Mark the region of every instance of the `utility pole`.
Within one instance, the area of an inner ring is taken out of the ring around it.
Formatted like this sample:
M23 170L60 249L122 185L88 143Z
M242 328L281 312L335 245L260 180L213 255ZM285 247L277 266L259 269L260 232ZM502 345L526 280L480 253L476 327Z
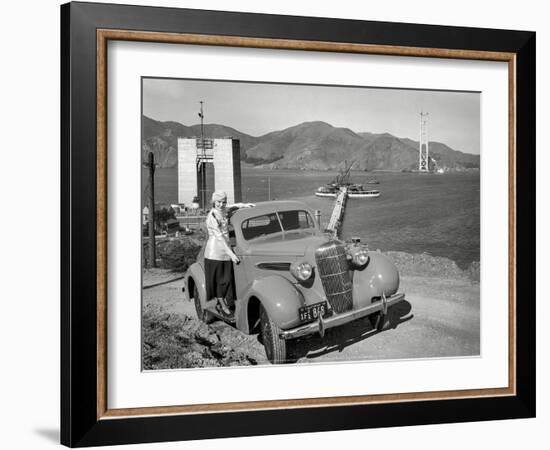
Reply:
M202 156L200 168L202 174L201 181L201 189L202 207L205 211L206 200L205 196L206 186L206 157L204 137L204 130L203 126L204 118L203 105L203 101L200 101L200 109L199 116L201 120L201 138Z
M148 224L149 238L149 267L151 268L156 267L156 246L155 242L154 215L155 211L154 196L154 173L155 171L154 156L153 152L149 152L148 157L148 162L144 164L149 170L149 200L148 204L149 212L149 220Z

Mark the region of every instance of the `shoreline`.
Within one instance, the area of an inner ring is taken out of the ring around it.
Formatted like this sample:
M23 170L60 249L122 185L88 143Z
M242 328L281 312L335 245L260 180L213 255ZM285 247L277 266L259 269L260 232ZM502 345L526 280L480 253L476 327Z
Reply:
M410 253L397 251L380 252L391 258L396 265L401 276L427 276L446 279L463 280L468 280L474 283L479 283L480 279L480 261L472 261L467 268L463 269L453 260L449 258L441 256L435 256L425 253Z
M393 261L399 272L400 276L427 277L442 279L469 281L473 283L479 283L480 279L480 261L472 261L467 267L463 269L453 260L447 257L441 256L434 256L427 253L412 253L400 251L391 251L369 250L371 252L378 252L387 256ZM171 269L150 269L142 267L142 289L147 289L154 286L174 281L182 277L184 272L178 271ZM184 241L190 242L195 245L202 245L205 240L198 238L193 239L191 236L186 236Z

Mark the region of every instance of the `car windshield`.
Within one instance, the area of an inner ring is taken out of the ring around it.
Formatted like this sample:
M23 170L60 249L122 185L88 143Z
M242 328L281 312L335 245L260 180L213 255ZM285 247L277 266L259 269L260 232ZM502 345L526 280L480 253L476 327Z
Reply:
M259 216L246 220L242 223L241 227L244 239L249 240L261 237L272 235L276 233L306 230L312 232L316 229L310 214L306 211L300 210L293 210L291 211L286 211Z

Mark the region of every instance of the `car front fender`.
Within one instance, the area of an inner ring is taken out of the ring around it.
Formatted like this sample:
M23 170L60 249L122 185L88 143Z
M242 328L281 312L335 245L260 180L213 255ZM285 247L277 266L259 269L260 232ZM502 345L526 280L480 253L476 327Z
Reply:
M379 297L383 294L389 297L397 292L400 280L398 271L392 260L383 254L376 252L369 252L369 263L362 269L357 269L353 271L353 301L355 309L369 305L372 301L372 297Z
M256 299L262 304L270 317L277 325L280 329L287 329L295 326L299 324L298 308L305 305L305 301L301 293L296 289L292 283L282 276L273 275L253 281L245 296L246 300L243 310L244 314L241 320L248 322L248 305Z

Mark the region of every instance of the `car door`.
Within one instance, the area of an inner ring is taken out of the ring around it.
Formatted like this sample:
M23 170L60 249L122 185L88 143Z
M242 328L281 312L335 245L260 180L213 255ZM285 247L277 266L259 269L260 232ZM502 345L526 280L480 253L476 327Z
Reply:
M241 298L247 283L246 277L245 262L245 256L242 247L239 246L236 239L233 224L229 223L228 228L230 244L234 252L240 259L240 264L233 264L236 293L237 299Z

